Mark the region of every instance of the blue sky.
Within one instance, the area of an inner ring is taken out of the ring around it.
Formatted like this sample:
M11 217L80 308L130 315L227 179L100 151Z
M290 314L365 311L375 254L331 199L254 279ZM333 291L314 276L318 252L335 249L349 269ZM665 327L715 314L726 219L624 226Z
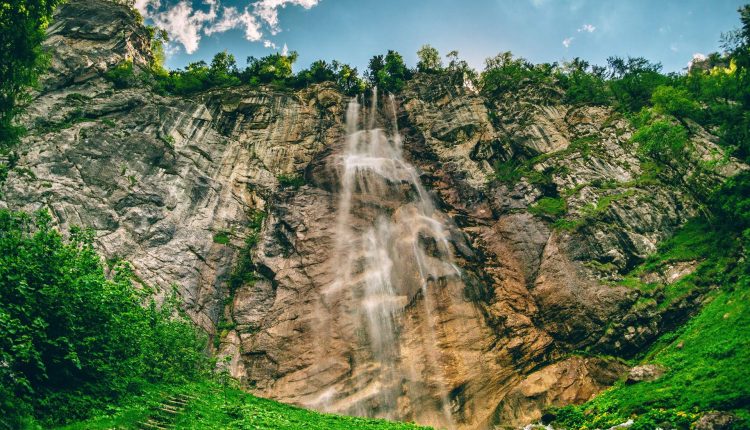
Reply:
M736 9L747 0L420 0L194 0L136 0L136 5L149 21L167 29L171 36L167 67L180 68L193 61L210 59L216 52L226 50L235 55L240 66L244 66L246 56L261 56L287 48L300 53L296 68L305 67L317 59L338 60L364 69L370 56L392 49L399 51L410 66L416 64L416 50L425 43L433 44L443 55L454 49L474 67L481 68L486 57L508 50L534 62L566 61L577 56L596 64L604 64L608 55L641 56L663 63L665 71L681 71L696 52L705 54L719 49L720 34L740 25Z

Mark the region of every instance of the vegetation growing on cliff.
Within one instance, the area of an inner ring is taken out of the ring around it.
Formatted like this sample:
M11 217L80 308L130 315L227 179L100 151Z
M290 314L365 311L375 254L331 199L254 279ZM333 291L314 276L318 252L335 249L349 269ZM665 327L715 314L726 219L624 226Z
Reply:
M684 261L699 261L694 272L672 284L657 286L668 304L696 290L706 294L708 302L698 315L676 331L663 335L650 349L639 356L632 364L647 363L660 365L667 369L665 375L655 380L635 383L620 382L591 401L579 406L570 406L551 411L555 428L606 428L633 419L635 429L671 428L688 429L697 419L702 411L717 410L734 412L739 419L733 428L741 429L750 426L750 387L744 382L750 379L750 333L747 329L750 325L750 218L750 174L744 173L731 179L713 194L709 201L711 217L690 222L671 239L665 242L657 253L633 270L634 276L628 284L648 292L655 287L639 282L639 276L647 272L656 271L669 264Z
M93 231L73 229L67 239L51 226L51 218L45 211L32 215L1 210L0 215L0 364L0 421L4 428L19 428L31 418L48 425L88 416L93 411L121 398L138 392L150 384L182 382L203 375L209 363L205 354L205 336L179 314L176 300L169 299L162 305L157 305L146 288L137 289L132 285L133 273L126 263L114 263L110 279L93 245Z
M62 0L10 0L0 5L0 52L2 59L0 63L0 184L6 178L8 169L14 166L16 158L11 152L25 130L13 120L23 107L29 87L35 84L46 63L46 58L40 47L45 35L45 30L51 19L55 8Z

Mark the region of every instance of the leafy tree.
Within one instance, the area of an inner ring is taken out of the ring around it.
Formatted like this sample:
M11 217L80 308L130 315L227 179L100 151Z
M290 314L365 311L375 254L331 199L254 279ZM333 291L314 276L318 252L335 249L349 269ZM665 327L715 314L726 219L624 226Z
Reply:
M240 73L240 80L244 83L253 85L273 83L280 86L284 86L287 80L293 77L292 67L298 57L298 52L292 51L287 55L283 55L279 53L271 54L262 58L248 57L248 65L246 69Z
M347 64L342 64L335 60L330 63L330 64L323 60L319 60L312 63L310 67L299 72L295 79L297 87L305 86L316 83L329 82L335 83L340 90L345 94L350 95L361 93L365 88L364 82L359 78L357 69Z
M652 93L658 86L667 84L670 79L660 73L661 63L652 63L641 57L623 59L619 57L611 57L607 59L610 78L609 87L620 109L627 112L636 112L650 103Z
M323 60L317 60L311 64L309 68L301 71L297 74L297 79L300 85L303 86L315 83L330 82L336 82L337 76L338 63L329 64Z
M565 91L563 102L571 104L576 104L581 103L597 105L607 105L610 101L610 92L605 79L605 69L597 66L592 66L587 62L579 58L575 58L570 62L564 63L561 69L556 74L559 84Z
M0 210L0 364L0 423L11 428L19 427L24 418L33 415L44 423L50 424L87 416L91 410L153 382L175 382L196 376L207 362L204 354L205 340L187 320L171 317L178 311L174 299L158 307L145 290L135 290L131 284L132 271L126 263L115 263L113 279L106 278L100 257L93 248L93 231L72 229L68 241L52 227L51 218L45 211L32 215Z
M7 156L18 141L23 132L22 128L14 124L14 118L19 112L27 96L26 89L36 84L39 75L46 64L46 58L40 45L45 36L45 31L57 6L63 0L4 0L0 7L0 69L0 157ZM0 183L4 180L8 168L14 156L0 163Z
M426 73L432 73L440 71L443 68L439 53L437 49L429 45L423 45L417 52L418 59L417 68L418 71Z
M480 76L482 92L489 97L498 98L508 93L514 92L526 87L533 86L541 88L554 84L553 73L554 65L545 64L535 65L522 58L516 58L509 52L504 52L485 60L485 69Z
M660 119L642 127L633 135L632 140L640 144L639 150L644 154L665 163L669 163L673 160L679 160L684 158L684 150L688 141L688 134L684 127L665 119Z
M379 87L382 91L394 93L401 91L406 81L411 78L411 71L407 68L401 55L397 51L389 50L385 56L379 55L374 56L369 63L368 78L371 84Z
M341 91L348 95L353 95L361 93L365 90L366 84L358 75L358 71L356 67L352 67L347 64L342 64L337 73L336 80L338 86Z
M700 110L700 106L692 97L686 88L678 88L671 86L659 86L652 92L651 101L656 111L660 113L672 115L679 118L695 118Z
M449 62L446 70L452 85L464 85L468 82L474 85L477 79L477 74L475 70L469 66L465 60L460 59L458 51L454 50L445 55Z
M366 77L370 85L375 86L379 85L379 77L385 66L384 55L375 55L369 60L368 65L368 69L366 75Z
M238 71L235 59L233 55L224 51L217 54L213 58L209 70L208 77L209 85L212 87L220 87L231 86L239 84Z

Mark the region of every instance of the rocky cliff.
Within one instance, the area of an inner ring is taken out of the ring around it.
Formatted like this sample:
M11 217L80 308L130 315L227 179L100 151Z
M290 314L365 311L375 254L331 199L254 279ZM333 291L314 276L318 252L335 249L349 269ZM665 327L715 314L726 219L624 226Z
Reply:
M661 306L663 300L615 283L699 210L701 186L717 182L745 167L731 160L697 181L689 164L663 174L638 157L629 122L607 108L540 102L534 93L509 95L501 100L487 100L470 88L449 84L436 75L417 75L396 99L396 114L403 138L404 158L419 169L421 181L442 213L448 216L452 250L461 273L460 282L434 282L428 295L414 294L399 312L397 344L399 360L414 369L396 388L396 410L385 410L378 400L379 361L362 347L362 334L352 329L351 313L343 312L330 324L320 322L321 307L340 308L347 303L321 299L336 278L335 235L338 175L330 165L341 153L345 138L344 115L348 99L331 86L319 85L296 92L240 87L216 89L188 98L157 95L145 86L116 89L103 74L127 59L139 70L148 68L151 59L149 34L128 8L99 0L73 0L60 9L45 44L51 54L51 66L23 119L30 131L20 150L22 159L3 187L0 205L14 209L48 209L63 231L76 224L95 228L97 246L108 258L129 260L143 286L155 286L162 297L174 288L190 317L213 337L216 355L229 357L231 373L256 394L337 413L374 415L468 429L518 425L538 419L544 407L585 401L621 377L628 368L615 358L595 358L596 354L628 358L689 317L701 299L694 295ZM691 163L697 164L722 156L711 135L695 128ZM420 320L436 320L433 347L427 352ZM689 266L650 275L672 279L690 272ZM522 174L501 176L495 169L513 165ZM551 203L565 206L564 215L544 208ZM433 302L434 315L425 315L424 300ZM443 403L450 413L433 414ZM591 356L571 354L585 349Z

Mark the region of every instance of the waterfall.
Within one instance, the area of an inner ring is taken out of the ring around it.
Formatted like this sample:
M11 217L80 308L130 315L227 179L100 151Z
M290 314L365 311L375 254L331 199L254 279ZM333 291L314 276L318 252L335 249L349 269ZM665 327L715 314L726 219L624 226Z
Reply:
M367 400L351 407L350 412L399 419L399 396L419 397L423 378L409 362L426 359L435 379L441 382L438 391L442 392L435 410L414 411L412 415L449 428L453 427L450 406L439 359L438 342L430 289L439 288L449 279L460 279L460 271L454 262L447 217L437 210L429 194L420 181L417 169L403 158L402 139L398 129L396 103L391 95L382 108L378 108L378 93L374 89L369 108L356 99L350 100L346 115L346 141L338 162L340 181L335 243L336 280L323 292L326 297L346 297L349 311L355 314L355 331L360 334L362 349L369 351L368 360L376 365L368 391ZM405 309L410 305L423 306L421 357L403 357L399 340ZM327 393L326 400L337 395Z

